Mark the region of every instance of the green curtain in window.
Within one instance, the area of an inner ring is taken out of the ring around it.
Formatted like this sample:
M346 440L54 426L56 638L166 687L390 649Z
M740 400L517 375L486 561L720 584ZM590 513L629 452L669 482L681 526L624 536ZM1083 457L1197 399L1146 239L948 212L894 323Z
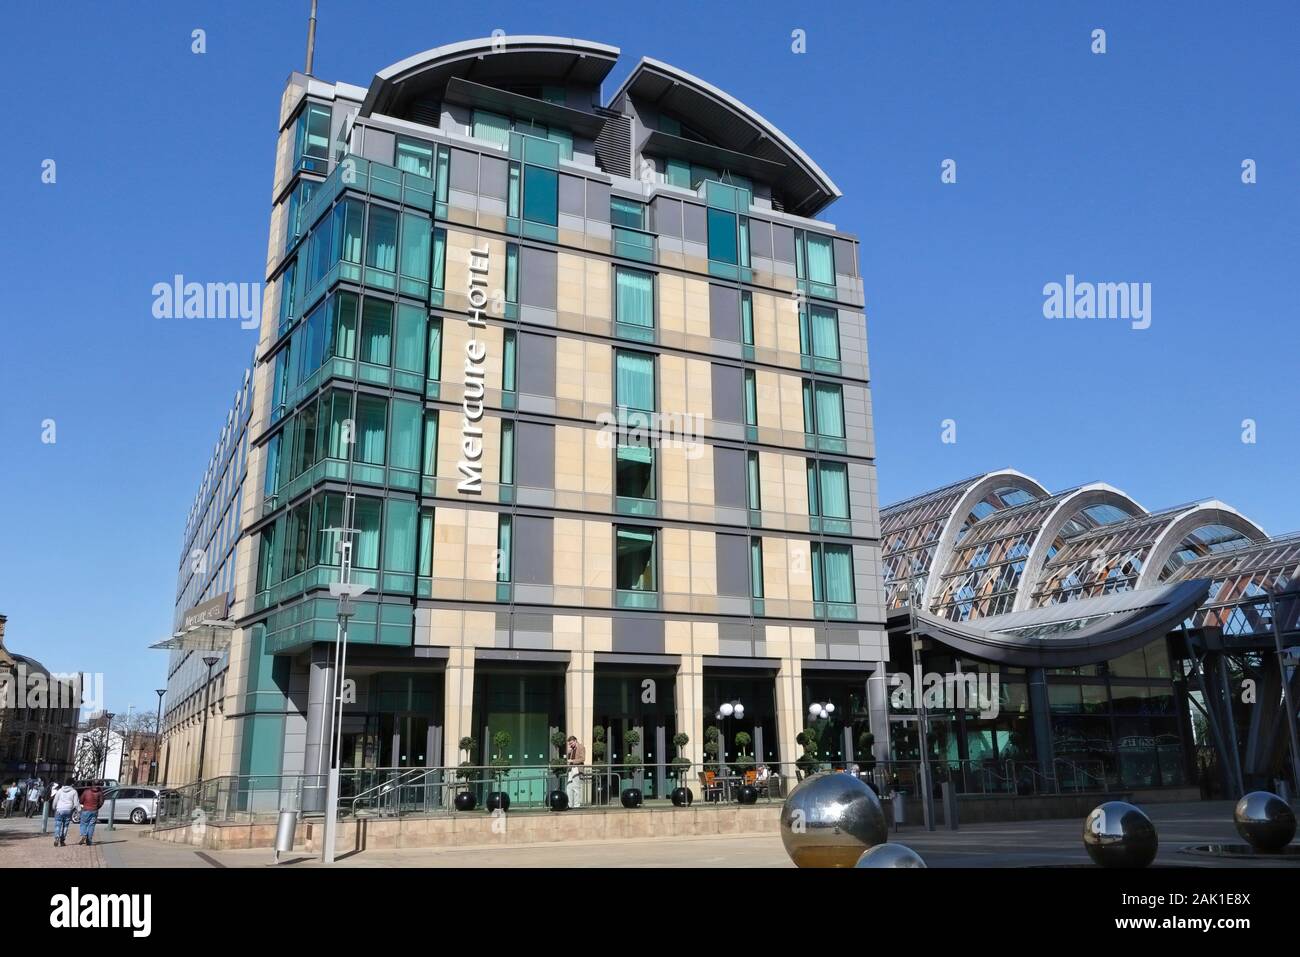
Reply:
M335 327L333 339L333 355L347 359L356 358L357 298L353 293L341 292L334 297L333 312Z
M348 435L348 423L351 418L351 400L349 394L340 390L335 390L330 393L330 406L326 429L328 436L327 455L331 458L344 460L348 458L349 452L347 445L352 437Z
M436 472L438 432L438 413L434 411L427 411L424 416L424 428L422 466L422 474L428 476L434 476Z
M369 227L366 246L366 265L387 272L396 272L398 227L397 213L383 207L371 206L369 213Z
M379 566L380 527L383 499L357 497L355 504L353 546L352 553L354 566L360 569L376 570Z
M338 251L340 258L344 261L356 264L360 264L362 260L362 239L364 208L360 201L349 199L340 205L346 208L341 246Z
M433 145L421 142L398 137L396 141L396 155L395 164L398 169L426 177L432 178L433 172Z
M814 282L834 286L835 278L832 244L830 239L812 234L806 235L808 279Z
M654 548L655 532L647 529L618 528L616 534L616 587L621 590L646 591L656 591Z
M744 410L746 426L757 427L757 409L756 376L753 370L746 370L744 381Z
M421 468L421 438L423 414L421 404L413 401L393 399L390 406L391 423L390 432L390 446L388 463L391 467L413 471Z
M616 393L618 406L645 411L654 411L654 375L653 356L644 353L618 352L616 360Z
M847 470L847 464L839 462L820 462L817 469L820 474L819 503L821 516L829 518L849 519L849 500Z
M440 318L436 317L428 322L427 369L426 375L429 380L438 381L441 375L441 344L442 323Z
M449 183L449 149L445 146L439 146L437 153L436 185L435 190L436 200L443 203L447 202Z
M503 336L503 391L514 392L516 388L516 337L513 331L507 331Z
M637 201L616 196L611 196L610 203L610 220L612 225L640 229L644 229L644 204Z
M474 110L472 117L472 136L508 149L511 124L507 117L480 110Z
M810 459L806 461L806 474L808 505L808 512L810 516L820 515L819 503L820 501L817 464L816 460Z
M742 336L743 344L754 346L754 331L752 295L749 291L742 292L741 303Z
M747 455L747 499L749 508L756 510L761 508L760 473L760 464L759 453L750 451Z
M283 433L277 433L267 445L264 478L264 495L268 497L274 495L278 488L279 453Z
M753 598L760 599L764 597L763 567L761 538L755 537L751 539L750 550L751 594Z
M319 505L318 524L314 523L314 539L317 552L315 564L330 566L339 564L338 552L334 549L338 538L337 533L326 532L326 529L337 529L343 527L343 495L331 493L320 496L315 500Z
M513 422L503 421L501 427L501 446L499 466L499 483L503 485L514 485L514 455L515 447Z
M835 310L814 306L809 308L812 354L813 356L839 361L840 355L838 333L838 314Z
M357 409L355 445L355 459L360 462L371 464L382 465L384 461L385 441L386 401L381 399L364 396L357 396Z
M497 580L501 582L510 582L511 576L512 522L510 515L502 514L499 516L498 537L498 543L499 559L497 573Z
M821 548L823 557L825 598L826 602L850 604L854 602L853 562L851 547L846 545L835 545L823 544Z
M387 367L390 363L391 335L393 303L368 298L364 303L363 310L360 357L362 361Z
M430 508L422 508L420 514L419 547L417 570L417 575L424 577L430 577L432 573L432 549L434 522L434 510Z
M418 507L414 501L399 499L388 499L386 503L387 517L384 538L384 568L389 571L399 573L412 574L415 569Z
M402 216L401 247L401 275L419 282L427 281L429 274L431 239L431 230L430 221L424 217L404 212Z
M518 303L518 269L519 247L517 243L507 243L506 248L505 273L505 298L508 303Z
M654 323L653 274L632 270L619 268L615 270L616 284L616 321L644 327L652 327Z
M427 325L423 308L401 303L397 307L396 338L394 364L396 369L423 374L425 367L425 337Z
M445 289L446 250L446 231L441 228L434 228L433 233L433 246L431 286L435 289Z
M817 434L824 436L844 438L845 434L842 393L842 388L837 384L817 382L815 386L815 394Z

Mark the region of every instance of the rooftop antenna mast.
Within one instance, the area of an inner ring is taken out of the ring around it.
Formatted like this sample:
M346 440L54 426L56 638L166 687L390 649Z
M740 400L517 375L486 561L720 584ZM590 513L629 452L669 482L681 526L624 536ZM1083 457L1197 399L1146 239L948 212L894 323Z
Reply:
M308 76L312 75L313 69L315 37L317 18L317 0L312 0L307 43L305 72Z

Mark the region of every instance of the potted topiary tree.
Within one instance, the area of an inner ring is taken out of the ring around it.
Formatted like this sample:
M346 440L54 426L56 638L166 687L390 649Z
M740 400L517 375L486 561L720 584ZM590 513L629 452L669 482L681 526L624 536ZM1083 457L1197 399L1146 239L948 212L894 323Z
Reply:
M621 795L621 802L625 808L630 808L640 806L642 802L641 780L642 770L642 760L639 748L640 740L640 732L634 728L630 728L624 732L623 738L626 751L623 764L631 780L631 786L623 788Z
M818 736L816 730L806 727L797 737L796 742L803 747L803 753L796 761L796 765L801 777L806 777L817 772L821 766L815 754L818 741Z
M598 804L608 804L610 785L610 778L607 759L608 753L605 727L597 725L593 727L592 738L592 759L593 765L604 766L604 770L596 774L593 781L594 794L592 799Z
M511 761L508 752L513 739L508 731L500 730L493 735L494 754L490 762L495 785L497 789L487 795L486 805L489 811L501 810L507 811L511 802L505 790L505 781L511 768Z
M671 799L674 806L681 807L689 806L693 799L693 794L687 783L690 765L690 761L682 755L682 750L689 742L689 737L684 733L676 733L672 740L677 752L671 763L676 781L676 786L671 793Z
M472 782L475 774L472 756L477 747L477 742L473 737L465 736L460 739L458 743L459 749L465 753L465 759L461 762L456 771L456 777L460 782L460 791L455 795L454 804L458 811L472 811L478 802L472 786Z

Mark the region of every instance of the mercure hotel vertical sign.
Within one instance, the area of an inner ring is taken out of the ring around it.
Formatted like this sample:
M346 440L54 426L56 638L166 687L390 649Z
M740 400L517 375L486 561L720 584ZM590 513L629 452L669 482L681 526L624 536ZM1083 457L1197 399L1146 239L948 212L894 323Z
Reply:
M483 428L485 366L487 343L476 337L474 330L485 329L484 311L488 302L488 268L489 248L485 246L481 249L470 249L467 289L469 309L467 323L471 331L464 348L465 353L461 458L458 464L458 470L461 477L457 487L460 492L480 494L482 489Z

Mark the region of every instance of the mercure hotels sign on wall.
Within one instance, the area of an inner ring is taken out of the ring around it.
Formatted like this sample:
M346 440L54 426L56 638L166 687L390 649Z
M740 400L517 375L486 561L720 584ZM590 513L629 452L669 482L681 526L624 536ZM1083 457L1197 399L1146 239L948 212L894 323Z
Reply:
M481 493L482 483L483 430L481 424L484 406L485 361L488 347L472 333L465 344L465 380L462 408L463 415L461 457L457 467L461 477L457 487L459 492ZM469 326L473 329L487 328L482 313L488 302L487 281L489 249L485 247L481 249L471 249L468 276Z

